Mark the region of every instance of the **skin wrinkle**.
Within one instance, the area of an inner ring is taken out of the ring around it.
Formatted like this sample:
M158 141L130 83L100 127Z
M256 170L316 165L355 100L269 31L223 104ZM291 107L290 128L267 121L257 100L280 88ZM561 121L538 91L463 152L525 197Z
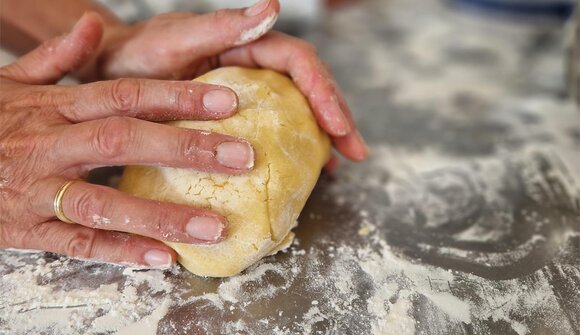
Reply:
M215 44L196 44L193 49L191 45L173 47L177 43L171 44L158 43L165 42L167 36L178 36L186 28L190 28L188 31L201 29L204 21L191 19L196 15L191 13L180 13L167 15L133 27L138 28L134 30L121 28L114 32L114 36L106 36L104 50L111 46L110 51L122 51L115 54L116 58L110 57L111 55L104 54L104 59L100 49L95 63L99 64L95 70L100 73L116 63L119 67L115 68L124 73L115 73L118 76L132 77L141 73L131 73L131 67L137 67L137 72L148 72L154 77L166 79L168 74L172 75L176 77L180 74L184 75L184 70L189 71L193 71L202 64L207 63L213 66L220 65L220 59L219 55L226 51L220 49ZM78 30L74 30L73 33L66 36L64 41L61 40L60 48L54 44L54 50L49 49L48 56L52 58L62 55L62 61L81 63L80 60L96 48L97 44L91 41L96 39L98 34L102 34L102 28L98 22L96 15L92 14L92 19L87 21L88 17L84 19L85 25L80 25ZM242 18L235 16L241 12L231 11L232 17L228 15L224 16L232 26L226 24L223 30L234 29L229 37L229 43L240 33L234 30L241 26L233 23L242 22ZM71 177L74 178L78 177L78 172L70 170L73 168L60 169L56 164L51 170L56 173L55 176L67 178ZM293 44L296 40L282 38L275 41L275 44L281 46L281 51L290 50L298 46L299 43ZM264 64L260 67L268 68L277 67L279 71L285 71L274 62L270 64L262 51L261 58ZM155 55L141 51L152 48L146 48L148 43L159 48L168 47ZM41 62L40 66L30 71L36 77L38 70L46 71L50 66L49 62ZM271 5L268 10L264 15L269 17L275 17L278 10L278 5L276 1L276 5ZM177 119L179 116L171 115L164 111L157 115L162 118ZM208 170L215 167L215 162L211 162L203 161L202 167ZM204 159L216 155L212 151L208 154L200 151L197 155ZM138 117L148 119L154 117L154 114L158 111L151 111L146 115L141 113ZM75 95L67 94L72 101L84 100L78 98L84 95L78 93ZM58 126L69 126L68 122L59 116L58 121ZM41 153L36 159L49 160L54 158ZM267 19L262 21L257 26L263 25L266 31L269 24ZM43 113L43 117L53 115L44 109L37 111ZM157 164L171 165L171 162L160 162L158 158L154 158ZM66 68L62 62L57 62L56 66L63 70ZM90 165L82 165L87 168L100 165L92 161ZM182 59L172 59L173 55L181 54ZM63 105L62 100L57 100L55 105L59 107ZM189 150L190 155L189 159L195 159L196 155ZM252 19L251 21L243 21L245 26L256 21ZM172 151L170 155L180 157L178 152ZM203 52L213 53L207 57L202 57ZM175 18L183 18L183 22L176 22ZM70 64L70 68L74 68L81 64ZM198 58L197 62L191 63L191 58ZM42 86L43 92L49 92L49 89ZM184 63L183 56L188 57L187 64ZM259 108L263 107L260 101L256 103ZM85 112L84 114L87 119L95 118L95 116L87 117ZM163 104L167 103L166 99L161 98ZM229 182L223 182L224 187L228 186ZM155 56L159 59L147 58L149 56ZM88 76L93 76L89 70L86 74ZM97 117L104 118L104 112ZM35 114L37 119L43 119L39 115ZM79 162L72 162L69 164L83 164ZM160 61L159 57L165 59L166 62ZM111 30L107 30L107 34L111 35ZM148 64L142 64L145 58ZM60 151L61 156L67 151ZM251 62L258 64L254 58ZM144 164L148 164L151 162L139 162ZM315 71L321 71L314 66ZM194 34L186 38L191 39ZM257 59L261 59L258 52ZM224 32L221 30L216 30L220 33ZM275 22L275 18L269 20ZM277 37L283 37L280 33ZM190 50L182 50L187 47ZM41 80L37 76L35 80ZM75 92L72 88L69 92ZM49 93L49 97L55 97ZM79 110L79 114L85 111ZM41 152L44 148L38 148ZM214 29L210 27L206 30ZM78 42L74 42L78 37ZM116 111L106 111L112 113ZM137 218L137 222L142 221ZM120 217L119 221L124 220ZM262 35L259 32L258 37ZM255 25L252 29L256 29ZM232 44L228 44L227 48Z

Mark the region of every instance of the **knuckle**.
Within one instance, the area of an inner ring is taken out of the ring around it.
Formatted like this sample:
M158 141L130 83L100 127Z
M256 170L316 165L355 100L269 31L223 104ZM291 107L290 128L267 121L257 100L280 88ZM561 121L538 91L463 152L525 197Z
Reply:
M57 93L58 90L53 87L48 88L43 86L29 86L24 88L20 88L14 91L15 94L11 96L9 103L5 104L3 107L14 110L25 109L35 114L42 112L53 112L58 106L62 106L67 101L63 101L63 96ZM17 76L22 77L26 75L22 73Z
M171 233L166 230L168 222L173 222L170 220L175 220L173 213L160 205L156 212L157 212L148 228L149 232L153 237L158 238L163 238L167 239L167 238L171 237Z
M133 139L134 135L132 124L130 119L122 117L111 117L102 121L95 130L92 139L92 143L95 153L101 157L108 158L115 158L121 156L125 151Z
M113 81L109 88L110 98L110 102L114 110L122 114L130 114L134 113L139 103L141 95L141 82L136 79L128 79L124 78L122 79L118 79Z
M311 43L302 40L298 40L296 45L299 55L309 57L316 56L317 52L316 47Z
M39 59L46 59L51 57L55 54L58 43L58 39L53 39L42 42L35 51L38 56Z
M55 141L51 136L41 135L30 135L25 133L23 134L10 134L5 136L0 143L0 199L9 198L22 193L17 189L23 185L29 183L36 178L52 173L55 163L51 156L51 145L54 145ZM4 135L0 133L0 137ZM1 206L3 201L0 201Z
M186 131L180 131L177 138L177 142L175 156L176 158L180 159L184 156L187 160L194 161L198 161L200 152L201 151L205 152L205 150L200 150L201 145L200 140L196 134L192 132Z
M64 247L64 253L67 255L72 257L86 259L94 257L94 247L98 232L96 230L88 229L83 229L75 232L66 243Z
M231 20L231 18L230 11L226 9L222 9L213 12L210 14L211 20L214 24L220 25L222 26Z
M40 109L56 105L54 99L53 95L48 91L43 89L35 89L27 91L27 101L29 105L28 107L31 107L35 109Z
M189 88L185 87L179 87L174 90L175 96L173 108L179 111L185 111L190 112L196 110L196 105L195 100L194 91L190 86Z
M0 158L2 158L3 163L12 161L13 164L32 156L41 148L45 137L40 135L32 136L25 134L12 134L6 136L0 144ZM10 166L2 164L2 170L6 169Z
M104 214L107 207L107 197L98 191L92 189L85 191L72 200L71 208L74 216L80 219L88 226L94 226L95 224L93 218L102 218L106 216Z

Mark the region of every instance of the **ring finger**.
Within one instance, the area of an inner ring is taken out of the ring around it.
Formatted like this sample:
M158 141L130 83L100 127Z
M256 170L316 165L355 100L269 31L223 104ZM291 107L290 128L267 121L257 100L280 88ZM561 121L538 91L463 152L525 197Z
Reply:
M138 198L111 188L79 181L72 184L66 191L61 199L63 214L72 221L86 227L114 231L132 233L164 241L201 244L209 244L219 242L225 236L226 226L226 219L219 215L208 210L193 207ZM56 178L42 182L32 187L37 189L35 199L43 199L33 204L33 211L43 217L50 218L54 217L53 199L57 191L67 180Z

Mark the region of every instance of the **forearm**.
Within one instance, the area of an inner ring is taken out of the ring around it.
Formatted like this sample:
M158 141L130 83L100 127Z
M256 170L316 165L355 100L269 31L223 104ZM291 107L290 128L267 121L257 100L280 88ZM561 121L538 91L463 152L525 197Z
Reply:
M111 27L124 24L117 17L105 8L89 0L0 0L0 28L2 32L0 40L2 46L20 54L30 51L43 41L68 32L85 12L94 11L100 14L104 21L105 27Z
M0 44L5 48L10 50L19 55L29 52L44 41L59 35L69 32L74 25L85 12L92 11L99 13L103 20L104 26L103 40L107 40L115 30L123 28L125 24L106 8L90 0L0 0ZM81 69L75 74L81 78L97 78L95 59Z

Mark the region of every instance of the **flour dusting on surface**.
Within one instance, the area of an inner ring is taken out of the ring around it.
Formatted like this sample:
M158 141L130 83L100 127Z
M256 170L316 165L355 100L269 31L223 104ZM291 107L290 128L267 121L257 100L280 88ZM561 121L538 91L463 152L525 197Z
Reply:
M0 334L105 334L119 330L118 334L307 334L517 334L580 334L580 225L580 132L577 109L565 99L557 73L563 63L557 45L559 30L465 14L437 1L372 0L345 7L326 18L316 44L322 58L330 63L363 132L371 144L370 162L343 165L334 177L323 176L299 220L295 240L287 251L265 258L236 277L221 279L197 278L178 266L164 271L125 268L66 259L47 253L0 251ZM274 23L275 16L241 35L240 44L259 37ZM262 101L239 101L264 107ZM248 89L234 84L233 90Z
M514 188L534 202L546 198L546 175L556 186L558 180L574 180L579 176L548 168L545 159L551 155L539 149L510 156L503 160L479 159L454 163L446 155L414 154L385 147L374 147L375 156L368 164L372 174L362 169L344 168L337 176L340 182L326 183L326 193L317 199L316 211L306 208L297 234L311 240L296 239L284 253L266 258L237 276L221 279L205 279L193 276L177 266L165 271L128 268L78 261L43 253L7 250L0 253L0 331L16 335L49 330L63 335L82 333L90 334L119 330L118 334L193 334L205 332L225 333L322 334L333 333L414 335L436 324L443 329L483 328L486 323L503 324L519 335L535 333L523 316L532 314L562 334L573 333L572 325L565 321L561 303L553 292L553 280L558 274L579 272L573 265L552 261L571 257L566 246L580 240L580 233L564 224L579 217L573 209L556 219L545 216L539 207L517 207L507 200ZM338 240L333 222L345 214L349 219L339 232L353 237L349 240ZM530 233L522 237L511 237L514 224L526 225ZM375 206L367 201L369 197L389 199L389 206ZM499 269L507 275L499 280L488 269ZM413 238L414 248L409 250L404 238ZM448 228L463 223L452 234L447 233ZM573 188L568 188L568 197L578 197ZM505 248L495 248L506 241L513 243ZM317 229L324 229L324 234L311 233ZM410 230L419 223L425 228ZM359 187L361 192L353 192L350 187ZM539 261L541 265L521 266Z

